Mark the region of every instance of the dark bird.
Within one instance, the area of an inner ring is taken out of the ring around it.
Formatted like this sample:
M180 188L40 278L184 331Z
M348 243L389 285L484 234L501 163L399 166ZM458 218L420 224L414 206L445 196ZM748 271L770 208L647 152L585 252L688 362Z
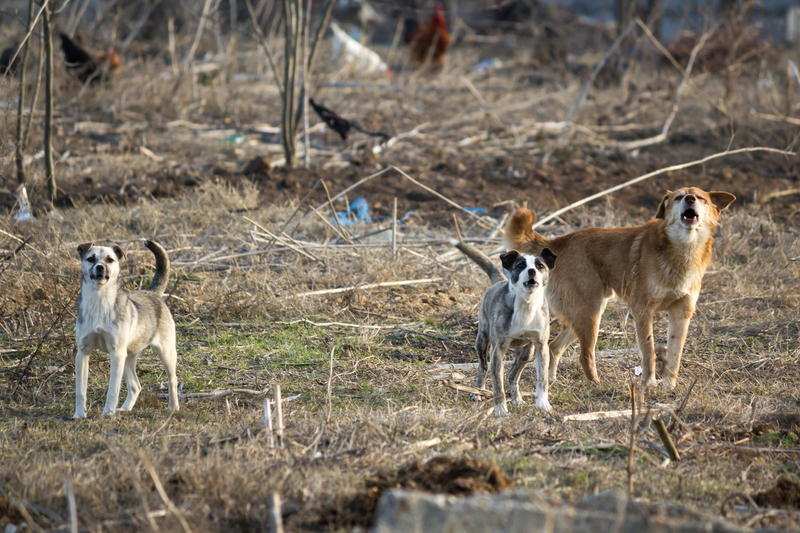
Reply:
M15 74L18 65L19 57L20 56L14 57L17 50L17 46L13 46L3 50L0 56L0 75L6 75L11 76Z
M385 143L391 136L383 132L375 132L364 129L355 121L349 120L342 117L333 111L317 103L312 99L309 98L309 103L323 122L325 122L329 127L340 135L342 140L346 140L351 129L358 131L373 137L380 137Z
M411 60L416 63L422 65L430 60L430 64L438 69L444 66L446 53L452 39L449 33L443 4L436 1L434 14L430 18L426 25L417 27L409 34L410 52Z
M118 74L121 63L120 56L112 49L94 54L87 50L63 32L60 34L67 70L74 75L83 83L95 83L109 79Z

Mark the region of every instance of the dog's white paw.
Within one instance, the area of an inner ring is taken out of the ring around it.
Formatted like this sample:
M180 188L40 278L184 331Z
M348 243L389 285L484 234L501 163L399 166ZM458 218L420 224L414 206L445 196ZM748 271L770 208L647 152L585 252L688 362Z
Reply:
M115 414L115 410L104 408L102 412L102 416L112 416Z
M499 404L494 406L494 415L498 417L506 417L510 415L510 414L506 406L502 404Z
M72 420L77 420L86 418L87 416L85 411L76 411L72 416Z
M535 404L538 409L543 411L548 412L552 410L552 407L547 397L543 397L545 398L537 398L536 402Z
M518 391L514 391L512 394L512 403L515 405L521 405L525 403L525 401L523 398L522 394Z

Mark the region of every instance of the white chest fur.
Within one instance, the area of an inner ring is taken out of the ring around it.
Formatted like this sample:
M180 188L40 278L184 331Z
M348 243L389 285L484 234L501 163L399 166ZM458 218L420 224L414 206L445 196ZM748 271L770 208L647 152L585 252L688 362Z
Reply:
M519 338L532 337L542 332L547 324L547 318L541 309L545 303L544 290L538 289L526 295L517 294L514 300L514 308L509 329L509 336L516 339Z

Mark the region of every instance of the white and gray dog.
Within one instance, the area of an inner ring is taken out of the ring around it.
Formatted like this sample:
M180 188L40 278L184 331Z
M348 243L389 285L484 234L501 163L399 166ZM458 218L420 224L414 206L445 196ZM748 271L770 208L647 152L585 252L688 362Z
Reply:
M535 404L540 410L549 411L549 353L548 344L550 319L545 293L550 270L555 266L556 255L546 247L539 256L528 255L512 250L501 255L501 260L507 279L502 276L485 254L465 243L460 242L455 245L486 272L494 284L486 292L480 306L479 325L475 346L480 362L475 386L482 389L490 361L493 381L494 412L498 416L508 415L503 378L504 357L510 347L518 347L509 376L512 402L516 404L524 403L519 386L521 373L534 354L537 375Z
M76 331L77 352L75 365L76 379L75 409L73 418L86 418L86 401L89 355L95 349L106 351L110 357L110 376L103 415L112 415L117 409L123 373L127 388L127 397L120 410L131 411L142 388L136 372L137 357L149 345L158 353L167 371L169 383L169 409L179 410L176 370L177 359L175 325L171 314L162 297L168 282L169 260L164 249L154 241L146 241L145 246L154 254L156 261L156 272L149 290L125 291L120 286L120 260L125 256L120 246L96 246L89 242L78 246L82 275Z

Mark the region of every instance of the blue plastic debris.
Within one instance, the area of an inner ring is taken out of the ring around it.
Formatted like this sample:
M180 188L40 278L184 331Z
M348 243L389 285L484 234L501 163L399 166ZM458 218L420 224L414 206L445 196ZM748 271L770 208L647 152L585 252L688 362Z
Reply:
M464 210L477 215L483 215L488 213L488 212L485 208L477 207L464 207Z
M369 205L365 197L359 196L351 202L346 211L336 211L336 218L341 225L347 225L359 223L368 223L372 221Z

